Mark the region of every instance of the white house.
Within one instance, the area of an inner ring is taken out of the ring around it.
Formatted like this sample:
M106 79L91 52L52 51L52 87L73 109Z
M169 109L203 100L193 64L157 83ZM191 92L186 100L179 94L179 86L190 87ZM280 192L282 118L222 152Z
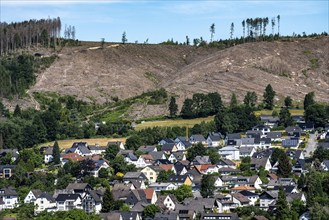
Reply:
M222 157L227 159L234 160L240 160L240 155L239 150L235 147L231 146L227 146L222 148L218 151L221 156L222 154Z
M222 136L220 133L209 133L207 139L208 147L219 147L221 142Z
M165 195L159 196L157 201L156 204L157 205L161 208L173 211L173 209L174 211L177 203L178 203L174 197L169 194L170 195Z
M151 164L146 163L145 159L141 156L139 156L138 160L134 163L137 169L138 168L143 168Z
M45 163L49 163L53 161L53 147L49 147L45 150L44 161Z
M82 205L83 209L86 213L90 214L95 212L96 214L100 213L100 212L102 208L102 200L101 196L96 192L98 191L91 190L87 192L85 196L82 200Z
M204 145L208 144L207 143L207 142L203 135L192 135L189 139L189 141L193 144L202 143Z
M217 177L216 178L216 182L215 180L214 186L218 188L223 186L223 182L219 176Z
M329 160L324 160L321 164L322 169L325 171L329 171Z
M82 209L82 200L80 195L78 194L59 194L56 199L56 204L58 212L59 211L66 211L74 209Z
M30 203L35 201L42 193L42 191L38 189L34 190L30 190L26 197L24 199L24 203Z
M175 184L171 183L151 183L149 186L149 188L152 188L157 192L169 190L173 190L177 189L177 186Z
M262 132L262 134L261 138L264 137L268 136L267 135L270 131L270 126L264 125L257 125L253 127L252 130L254 131L258 131Z
M45 210L50 209L54 209L56 207L56 203L54 198L49 194L45 192L42 193L42 194L37 197L34 201L35 209L35 214L37 214Z
M103 159L99 160L93 161L95 165L95 168L94 169L90 171L90 174L95 177L99 177L99 173L100 169L104 168L105 169L109 168L109 164L104 160Z
M1 188L0 191L0 211L4 209L12 209L16 207L18 203L18 195L15 189L11 187Z

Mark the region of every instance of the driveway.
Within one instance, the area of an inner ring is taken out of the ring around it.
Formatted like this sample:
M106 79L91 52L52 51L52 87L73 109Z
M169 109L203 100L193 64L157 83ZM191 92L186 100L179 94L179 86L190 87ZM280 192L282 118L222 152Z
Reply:
M304 150L306 150L305 155L305 157L311 157L311 153L310 155L311 151L312 153L316 150L317 144L316 139L317 133L313 134L310 134L307 145L306 146Z

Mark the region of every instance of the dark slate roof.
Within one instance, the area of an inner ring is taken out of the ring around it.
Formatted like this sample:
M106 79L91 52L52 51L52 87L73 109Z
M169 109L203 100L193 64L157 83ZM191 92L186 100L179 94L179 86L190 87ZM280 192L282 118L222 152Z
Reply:
M261 115L260 118L261 121L264 122L268 122L275 123L279 121L279 117L274 117L271 115Z
M239 193L247 197L258 197L258 194L252 192L247 190L242 190L244 191L240 191Z
M293 158L295 160L299 159L299 158L303 152L301 151L303 150L298 150L290 149L286 151L286 155Z
M91 190L88 192L95 201L95 202L99 202L97 203L101 202L102 202L102 201L99 194L98 195L97 191L93 190Z
M228 140L241 139L241 134L239 133L230 133L229 135L228 133L226 137Z
M142 179L140 178L144 179L147 179L144 173L140 172L128 172L124 175L123 179Z
M129 211L123 211L125 212L120 212L122 217L122 220L136 220L138 215L138 214L137 212Z
M168 179L170 183L171 182L180 183L184 183L186 179L187 177L188 179L188 175L184 174L186 175L170 175Z
M150 152L149 155L151 155L153 159L153 160L157 160L162 158L164 154L164 152L162 151L158 151L156 152Z
M283 188L285 192L286 193L290 193L298 186L294 185L293 185L277 186L279 185L275 186L274 186L273 190L275 190L279 191L279 188L282 187L283 187Z
M217 163L217 165L220 165L225 166L223 165L231 166L235 166L236 164L232 161L228 159L221 158Z
M282 147L296 147L298 145L299 141L299 139L297 138L288 138L290 139L286 139L282 140Z
M285 127L285 131L289 133L296 132L302 132L302 129L300 127L296 126L290 126L286 128Z
M271 142L271 138L255 138L255 143L259 143L264 142L266 144L270 144Z
M206 140L203 135L197 134L196 135L192 135L190 138L190 140L192 140L196 142L205 142Z
M36 198L40 197L40 196L43 192L41 190L37 189L33 190L31 190L33 194Z
M267 134L267 138L275 139L276 138L281 138L282 137L282 133L280 132L270 132L268 133Z
M88 188L91 189L93 188L87 183L71 183L65 188L68 190L84 190Z
M172 162L171 162L167 159L160 159L156 160L156 163L159 164L172 164Z
M307 123L298 123L298 125L301 129L305 130L314 129L314 123L310 122L305 122Z
M11 187L4 187L6 188L2 188L0 189L1 195L2 196L16 196L18 195L15 188Z
M45 154L46 155L52 155L53 153L53 147L48 147L47 149L46 147Z
M223 138L220 136L219 136L209 135L208 138L212 141L219 141Z
M55 200L52 195L46 192L44 192L37 198L44 198L48 200L48 201L55 202Z
M178 161L183 159L184 155L185 155L184 152L173 152L173 154Z
M251 158L251 166L257 169L259 169L261 166L265 168L266 164L269 159L268 157L264 157L260 158Z
M329 149L329 142L320 142L319 144L318 142L318 147L321 147L325 149Z
M254 148L255 147L243 147L239 148L239 151L241 155L247 154L250 155Z
M78 148L82 154L90 154L91 152L88 147L83 145L80 145L76 148Z
M247 137L252 138L260 138L262 134L262 132L260 131L254 131L250 130L246 132Z
M300 159L298 160L297 160L296 164L294 166L295 170L297 168L300 168L304 170L305 169L306 161L304 159Z
M133 161L137 161L138 159L134 154L134 153L128 152L130 153L126 154L126 158L127 156L129 159Z
M87 143L88 142L75 142L73 143L71 148L76 148L80 146L86 146L84 147L88 146Z
M161 148L161 151L171 151L175 145L175 143L166 143L168 144L164 144Z
M75 200L73 201L77 200L80 196L79 194L59 194L56 199L56 201L62 201L71 200Z
M178 165L177 162L174 166L175 169L177 174L180 174L182 172L184 168L187 168L185 166L179 163Z
M153 152L156 148L156 146L140 146L138 149L138 151L140 151L144 153L148 153Z
M263 151L257 152L255 152L252 156L252 157L257 158L266 157L270 157L272 154L272 149L268 149Z
M160 141L165 141L167 143L175 143L173 139L169 138L164 138Z

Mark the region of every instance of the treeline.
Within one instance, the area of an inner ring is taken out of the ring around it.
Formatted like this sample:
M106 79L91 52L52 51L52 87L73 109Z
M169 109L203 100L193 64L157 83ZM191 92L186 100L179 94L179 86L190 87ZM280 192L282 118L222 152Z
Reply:
M214 93L210 93L206 94L200 93L193 94L193 95L192 99L189 98L185 99L183 106L181 110L181 116L184 118L188 119L193 118L204 117L216 114L223 109L223 105L221 97L219 93L215 92Z
M9 24L4 22L0 23L0 55L16 51L18 49L31 47L31 46L40 44L44 46L50 47L51 41L55 47L60 36L62 25L61 20L59 17L51 19L39 19L41 20L32 19L28 21L18 22L14 22Z
M25 94L25 90L35 83L36 77L36 73L40 69L49 67L55 60L57 58L54 56L39 58L26 54L15 56L2 56L0 59L0 76L1 80L0 85L0 97L4 97L8 98L14 95L21 95Z
M69 96L56 98L49 100L43 98L42 110L38 111L31 109L21 110L19 106L17 105L13 114L8 113L10 112L0 103L1 116L7 120L0 120L0 148L17 148L22 149L32 147L45 142L70 138L88 138L98 136L106 136L114 134L121 135L127 135L127 133L131 128L130 124L127 124L122 122L101 124L96 130L94 122L84 122L87 115L90 115L94 107L87 103ZM40 100L42 98L38 97L36 98Z

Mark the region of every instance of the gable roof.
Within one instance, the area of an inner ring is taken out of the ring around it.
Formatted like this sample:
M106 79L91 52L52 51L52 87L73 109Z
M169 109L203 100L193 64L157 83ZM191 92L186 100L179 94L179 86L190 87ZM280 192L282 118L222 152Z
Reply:
M210 157L208 156L197 156L193 159L192 163L193 161L193 164L200 164L198 165L205 164L211 164Z
M301 134L302 130L300 127L296 126L289 126L285 128L285 131L288 133L296 132L300 132Z
M264 157L260 158L251 158L251 166L257 169L259 169L261 166L265 168L268 161L269 161L269 157Z
M197 134L193 135L190 137L190 140L193 140L195 142L205 142L206 140L203 135Z
M153 151L148 153L150 154L148 155L151 155L153 159L153 160L157 160L163 158L164 152L162 151L155 151L157 152Z
M152 152L156 150L156 146L140 146L138 149L138 151L140 151L144 153L148 153Z
M167 143L163 145L162 144L161 151L172 151L175 146L175 143Z
M282 137L282 133L280 132L270 132L268 133L267 134L267 138L276 139L277 138L281 138Z
M155 192L153 188L146 188L148 189L144 189L144 192L146 196L147 201L148 200L152 200L152 198Z
M84 190L88 188L91 189L93 188L87 183L71 183L65 188L68 190Z
M168 171L172 170L172 169L174 165L175 164L160 164L159 167L166 171Z
M140 172L128 172L124 175L123 179L145 179L145 180L147 179L144 173Z
M169 182L182 183L184 183L187 178L189 178L189 176L185 174L186 175L170 175L168 179Z
M258 194L252 192L248 190L243 190L239 192L241 194L247 197L258 197Z
M228 159L222 158L218 161L220 162L217 162L217 165L222 165L233 166L237 165L232 161Z
M75 201L79 198L81 198L79 194L59 194L55 200L58 202L60 201L73 200Z
M239 133L229 133L231 134L227 134L226 137L228 140L241 139L241 134Z

